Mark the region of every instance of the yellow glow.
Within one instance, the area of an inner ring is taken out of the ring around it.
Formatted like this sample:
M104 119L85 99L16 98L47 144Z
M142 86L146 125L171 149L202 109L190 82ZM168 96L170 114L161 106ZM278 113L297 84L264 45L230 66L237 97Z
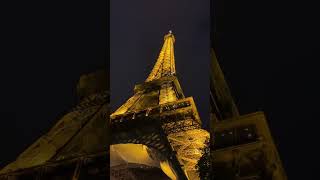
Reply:
M110 165L111 167L130 163L137 164L146 165L148 166L161 168L164 173L169 177L174 180L178 179L177 178L174 172L170 166L167 159L160 157L160 154L153 149L151 149L144 145L140 144L115 144L117 145L112 145L110 148Z
M170 179L174 180L178 179L177 178L174 172L171 168L168 162L169 161L162 161L160 164L162 170Z
M164 39L164 43L157 60L153 69L146 80L146 82L153 81L153 80L161 78L161 77L170 75L175 74L175 67L174 48L174 44L175 40L174 36L171 32L165 36Z
M140 144L119 144L115 145L111 145L110 150L111 166L114 166L125 163L131 163L142 164L154 167L160 167L159 164L158 160L155 160L151 158L148 152L148 148L144 145Z

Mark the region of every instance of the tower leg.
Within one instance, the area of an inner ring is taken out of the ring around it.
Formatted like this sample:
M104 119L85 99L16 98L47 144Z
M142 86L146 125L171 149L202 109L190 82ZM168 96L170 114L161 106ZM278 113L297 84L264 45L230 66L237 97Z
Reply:
M81 169L83 163L84 162L80 159L77 164L73 175L72 180L78 180L80 175Z

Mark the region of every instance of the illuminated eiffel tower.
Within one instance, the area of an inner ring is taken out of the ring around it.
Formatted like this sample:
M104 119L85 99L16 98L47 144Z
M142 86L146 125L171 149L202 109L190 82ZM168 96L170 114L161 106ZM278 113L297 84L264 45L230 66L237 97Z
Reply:
M287 180L287 177L281 161L280 157L268 126L267 120L264 113L260 111L244 115L240 115L232 97L230 91L223 74L214 51L212 50L210 95L211 109L211 124L210 131L214 140L210 155L212 156L213 172L216 180Z
M67 113L45 134L36 141L23 152L12 162L0 170L0 180L85 180L89 179L100 180L107 178L109 157L107 151L109 146L108 137L108 119L110 114L108 106L109 100L107 73L104 71L99 71L81 76L77 87L79 100L77 106Z
M196 169L196 165L203 153L201 149L205 147L205 141L209 139L209 133L201 128L201 121L196 106L192 97L185 97L176 75L175 65L174 48L175 38L171 31L164 37L164 43L159 56L151 72L144 83L136 85L134 89L134 95L130 98L110 116L112 136L110 152L111 179L151 179L177 179L199 179L199 175Z

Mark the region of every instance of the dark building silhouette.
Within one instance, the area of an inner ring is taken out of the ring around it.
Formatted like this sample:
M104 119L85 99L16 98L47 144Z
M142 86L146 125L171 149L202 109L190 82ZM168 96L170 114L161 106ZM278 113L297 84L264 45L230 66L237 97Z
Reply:
M265 116L263 112L257 112L244 115L240 115L232 97L222 71L219 65L214 51L212 50L211 72L210 83L211 120L210 125L212 140L211 154L213 167L213 174L216 180L286 180L287 178L277 151L277 149L273 141Z

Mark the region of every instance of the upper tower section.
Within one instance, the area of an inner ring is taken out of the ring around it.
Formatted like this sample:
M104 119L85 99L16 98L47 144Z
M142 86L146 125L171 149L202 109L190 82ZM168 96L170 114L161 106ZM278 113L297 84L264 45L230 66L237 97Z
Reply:
M146 80L146 82L147 82L162 78L163 77L173 75L176 73L175 66L174 47L174 45L175 39L173 34L170 30L168 34L164 36L164 43L161 50L157 60L154 67Z

